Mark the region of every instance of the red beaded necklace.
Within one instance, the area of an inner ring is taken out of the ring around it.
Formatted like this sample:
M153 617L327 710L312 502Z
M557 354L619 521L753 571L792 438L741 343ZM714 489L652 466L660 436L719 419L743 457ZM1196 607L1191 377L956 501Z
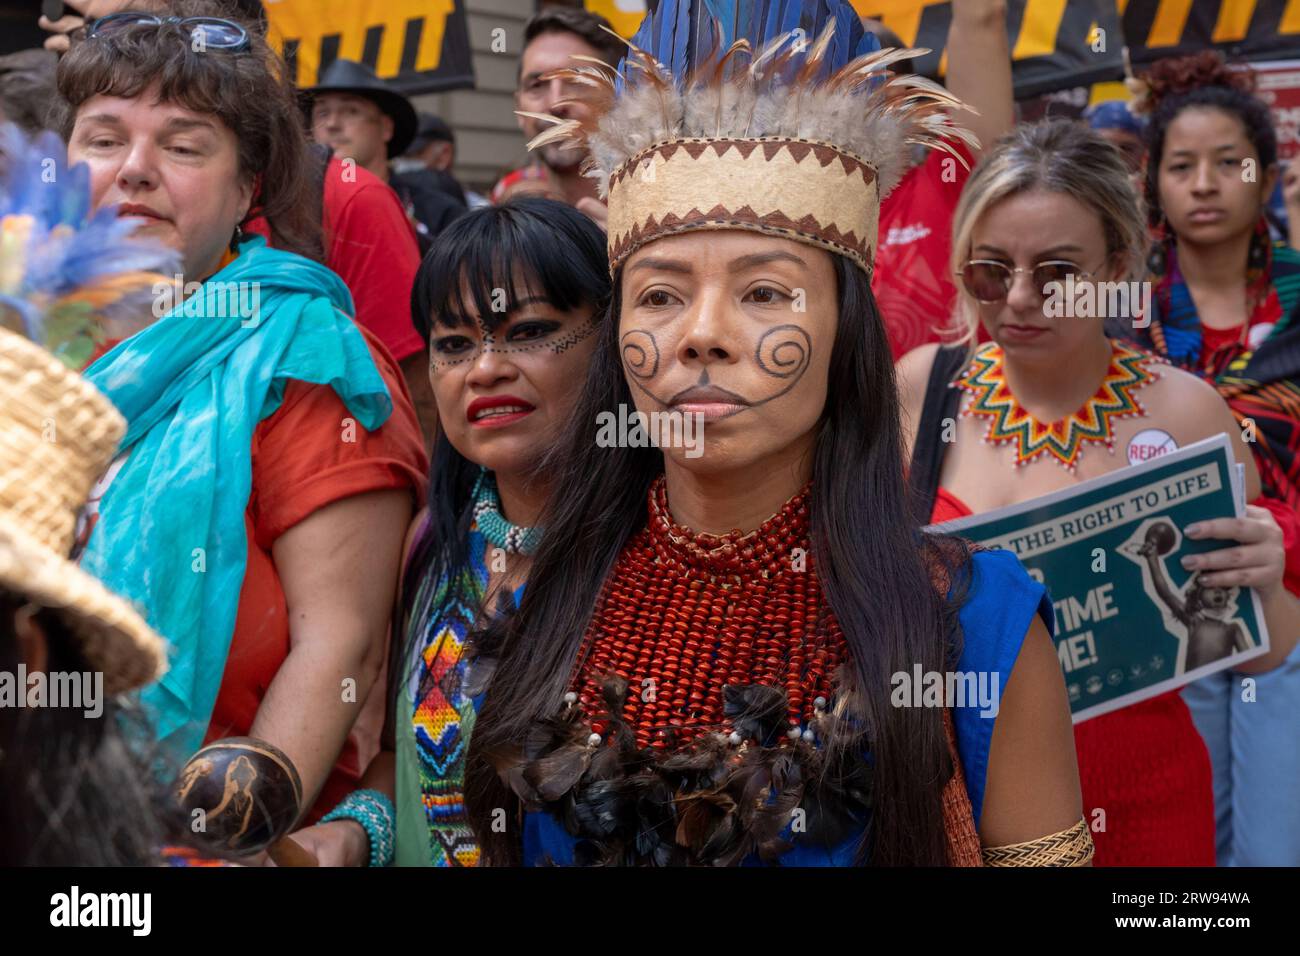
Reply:
M636 734L638 745L665 749L705 731L732 733L723 712L724 685L766 684L785 688L791 737L804 735L815 710L827 706L839 665L846 657L846 643L823 597L811 552L808 524L807 486L754 532L718 536L693 532L674 523L668 508L664 479L660 476L649 492L647 525L622 551L588 628L572 687L586 715L602 713L600 678L614 672L628 680L630 687L623 715ZM593 730L604 735L605 721L593 721Z

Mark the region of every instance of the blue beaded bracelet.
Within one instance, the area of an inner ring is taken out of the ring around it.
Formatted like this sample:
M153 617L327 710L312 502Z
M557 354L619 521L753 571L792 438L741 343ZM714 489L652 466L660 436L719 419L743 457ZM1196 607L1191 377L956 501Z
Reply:
M368 866L381 867L391 865L395 850L395 808L392 800L378 790L366 789L351 792L332 810L321 819L321 823L344 819L352 820L362 826L368 837L370 852Z

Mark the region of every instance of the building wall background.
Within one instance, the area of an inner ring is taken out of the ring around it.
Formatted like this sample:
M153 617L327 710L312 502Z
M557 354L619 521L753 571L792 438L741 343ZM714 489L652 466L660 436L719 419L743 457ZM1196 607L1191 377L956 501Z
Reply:
M451 125L457 136L456 176L468 187L486 192L503 173L526 162L527 150L513 112L513 99L524 25L541 4L536 0L464 0L476 83L476 88L412 97L417 109L439 115ZM39 11L38 0L0 0L0 54L40 45L45 35L35 26ZM494 30L504 30L505 51L492 50ZM547 0L558 5L581 6L581 0Z
M514 114L514 92L525 23L537 8L536 0L466 0L467 23L476 83L476 89L421 95L412 98L417 109L441 116L455 131L457 148L455 174L465 186L486 193L502 174L526 161L527 151ZM505 52L493 52L493 30L504 29Z

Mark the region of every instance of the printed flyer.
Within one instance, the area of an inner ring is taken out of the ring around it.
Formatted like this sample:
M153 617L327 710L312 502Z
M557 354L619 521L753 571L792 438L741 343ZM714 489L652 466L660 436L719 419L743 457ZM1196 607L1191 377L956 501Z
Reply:
M1220 435L1061 491L999 510L930 527L992 547L1013 550L1031 575L1048 586L1055 612L1054 637L1076 723L1156 695L1267 652L1268 637L1257 595L1252 589L1206 587L1180 565L1182 556L1233 546L1226 540L1191 540L1181 530L1196 521L1244 514L1238 467L1232 462L1227 435Z

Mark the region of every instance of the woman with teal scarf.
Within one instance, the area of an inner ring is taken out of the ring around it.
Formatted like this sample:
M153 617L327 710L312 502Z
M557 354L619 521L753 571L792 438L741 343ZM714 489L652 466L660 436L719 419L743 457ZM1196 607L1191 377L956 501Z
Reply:
M585 375L610 289L602 233L592 221L568 205L545 199L524 198L468 213L440 234L419 270L412 298L413 320L429 343L430 375L441 425L431 473L429 504L411 526L401 600L404 640L395 640L389 679L389 720L382 749L355 790L320 824L294 835L326 865L469 866L478 862L478 848L466 820L462 788L464 760L487 674L467 661L466 643L487 614L513 608L522 591L539 535L532 527L552 484L545 462L559 435L573 430L572 410Z
M183 270L175 285L158 283L153 322L142 329L109 329L110 346L85 373L121 410L129 422L121 453L103 480L81 537L81 565L135 602L170 645L170 672L142 693L169 756L180 763L211 738L249 735L269 741L290 757L303 782L303 809L349 790L376 737L348 739L382 666L404 532L422 485L425 455L413 412L392 358L354 324L351 295L340 279L320 264L319 206L288 70L257 33L234 21L206 21L200 45L195 21L122 14L95 22L58 68L70 160L89 165L93 205L137 220L138 232L177 250ZM270 243L244 229L259 217L269 226Z

